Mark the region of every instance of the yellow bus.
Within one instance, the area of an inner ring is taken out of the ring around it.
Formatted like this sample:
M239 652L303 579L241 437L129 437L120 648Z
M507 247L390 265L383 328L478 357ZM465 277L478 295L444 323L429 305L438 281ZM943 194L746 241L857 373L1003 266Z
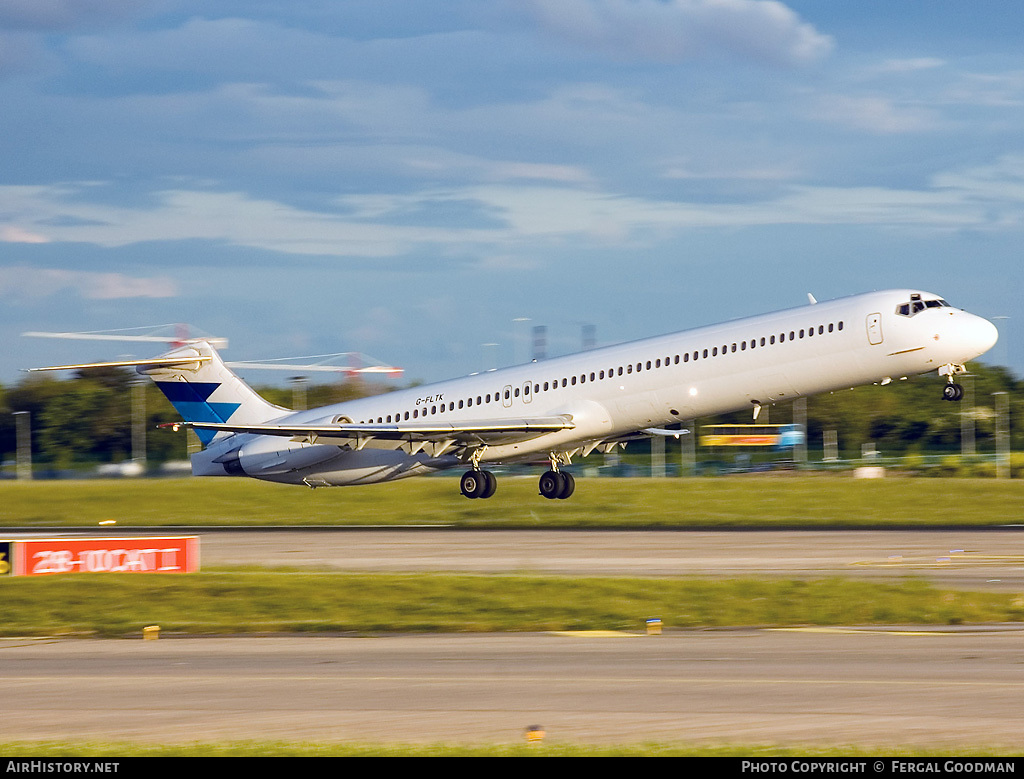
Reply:
M800 444L804 441L804 433L802 426L793 424L783 425L707 425L700 428L699 442L701 446L712 447L728 446L751 447L765 447L775 449L781 449Z

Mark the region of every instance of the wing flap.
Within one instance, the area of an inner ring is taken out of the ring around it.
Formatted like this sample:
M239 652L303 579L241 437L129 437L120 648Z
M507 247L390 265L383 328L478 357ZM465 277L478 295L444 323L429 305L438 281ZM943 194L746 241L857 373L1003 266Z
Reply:
M446 450L456 446L496 445L530 440L546 434L574 428L571 416L560 416L439 423L353 424L347 423L326 425L286 424L240 424L197 422L187 422L180 425L219 432L242 433L287 437L314 443L348 444L360 448L369 445L373 448L396 448L403 443L433 444ZM388 446L383 442L395 442L395 446Z

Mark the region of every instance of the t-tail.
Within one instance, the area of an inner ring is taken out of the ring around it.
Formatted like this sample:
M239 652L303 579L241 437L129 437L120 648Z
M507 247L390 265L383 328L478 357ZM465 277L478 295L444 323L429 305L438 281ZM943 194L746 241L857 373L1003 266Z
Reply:
M149 376L163 392L185 422L261 424L286 414L288 410L270 403L263 398L227 367L214 347L208 341L196 339L155 358L136 360L54 366L29 369L35 371L80 370L94 368L134 367L138 373ZM195 429L204 447L217 436L217 431Z
M214 348L207 341L195 341L137 366L136 371L151 378L186 422L201 422L247 424L260 424L288 413L288 410L270 403L260 396L228 367ZM208 445L217 433L213 431L196 428L195 432L204 446Z

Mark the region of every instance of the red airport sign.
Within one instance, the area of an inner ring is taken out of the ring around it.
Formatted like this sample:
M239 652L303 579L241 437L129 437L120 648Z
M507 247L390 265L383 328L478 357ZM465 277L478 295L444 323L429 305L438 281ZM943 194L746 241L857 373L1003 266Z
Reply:
M189 573L199 571L199 539L195 536L179 537L148 537L13 539L0 542L0 575L29 576L74 573Z

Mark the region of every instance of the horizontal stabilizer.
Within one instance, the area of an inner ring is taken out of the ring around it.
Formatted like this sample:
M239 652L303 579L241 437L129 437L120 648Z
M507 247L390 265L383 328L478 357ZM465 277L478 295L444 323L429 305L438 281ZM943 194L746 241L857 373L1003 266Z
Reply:
M27 372L59 371L64 370L78 370L143 366L156 367L169 367L210 361L211 357L196 355L194 356L182 356L155 358L136 360L118 361L50 366L26 369Z

